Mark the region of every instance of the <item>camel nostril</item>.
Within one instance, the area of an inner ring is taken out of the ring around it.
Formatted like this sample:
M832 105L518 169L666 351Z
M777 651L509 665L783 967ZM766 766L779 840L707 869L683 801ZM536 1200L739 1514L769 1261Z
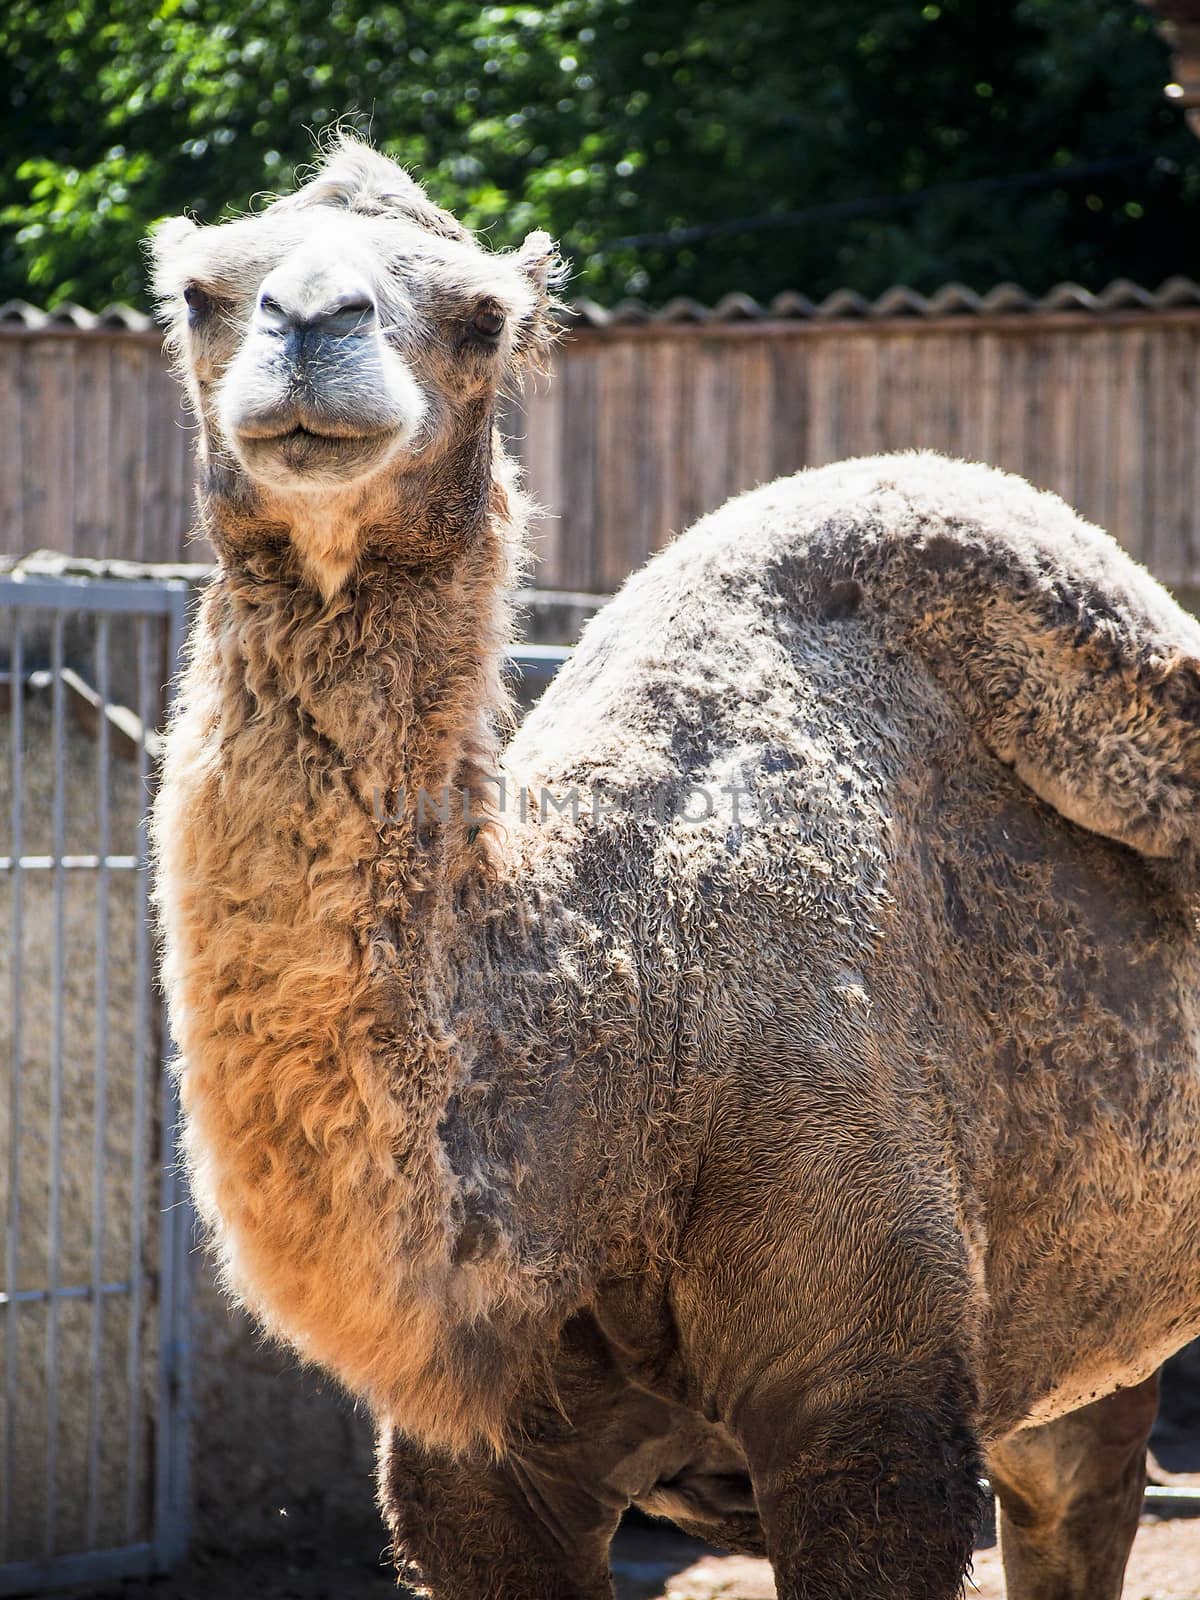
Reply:
M376 326L376 307L373 298L364 291L356 290L334 297L322 304L302 296L289 297L288 301L281 300L277 294L264 289L258 295L256 319L260 327L277 334L318 335L342 336L368 332Z
M342 297L325 308L314 320L317 326L336 332L365 332L375 325L376 311L374 301L367 295L359 293Z

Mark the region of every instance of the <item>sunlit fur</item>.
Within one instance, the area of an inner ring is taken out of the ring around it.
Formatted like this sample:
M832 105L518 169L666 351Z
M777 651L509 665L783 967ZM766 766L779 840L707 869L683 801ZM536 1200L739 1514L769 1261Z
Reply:
M494 431L495 402L547 339L553 254L541 235L513 255L489 255L384 158L348 142L295 197L221 228L167 225L155 266L178 361L201 422L201 520L221 559L195 627L153 822L168 994L181 1056L188 1167L229 1286L272 1331L368 1401L381 1422L380 1491L400 1556L440 1600L603 1600L610 1533L630 1499L729 1546L770 1551L782 1600L950 1600L969 1562L985 1454L1026 1522L1065 1520L1021 1464L1072 1455L1072 1495L1121 1511L1103 1557L1071 1550L1088 1594L1116 1600L1146 1406L1129 1408L1118 1483L1085 1440L1112 1430L1102 1396L1143 1379L1200 1325L1200 1107L1196 853L1200 742L1200 629L1100 532L1012 477L922 454L854 462L766 485L703 520L627 584L502 755L508 707L500 671L526 508ZM336 343L269 403L337 409L349 435L409 391L388 450L265 468L221 427L260 402L253 310L261 283L301 262L371 288L383 312L360 365ZM786 808L735 815L731 785L785 788ZM505 308L503 338L482 347L468 326L483 302ZM1053 1570L1054 1531L1020 1552L1035 1585ZM537 807L541 787L585 794L579 816ZM1031 1422L1050 1430L1039 1453L1010 1445Z

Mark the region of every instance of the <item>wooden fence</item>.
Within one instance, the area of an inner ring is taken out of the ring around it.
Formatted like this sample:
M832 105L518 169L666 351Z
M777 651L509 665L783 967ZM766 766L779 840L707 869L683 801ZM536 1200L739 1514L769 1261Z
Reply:
M554 371L512 407L505 422L535 495L548 514L534 526L537 584L606 593L672 534L740 488L810 465L873 451L923 446L995 463L1056 491L1115 534L1168 584L1200 588L1200 305L1168 304L1105 312L1088 310L690 321L663 319L576 328L557 353ZM206 559L207 547L190 538L192 424L162 360L154 331L60 325L0 326L0 550L18 554L43 546L81 555L166 561Z

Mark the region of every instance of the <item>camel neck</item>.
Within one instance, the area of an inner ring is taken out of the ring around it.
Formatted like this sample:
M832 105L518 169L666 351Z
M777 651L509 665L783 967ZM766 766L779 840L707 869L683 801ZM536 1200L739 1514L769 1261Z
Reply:
M166 969L192 1135L209 1153L192 1170L199 1206L238 1242L229 1280L266 1321L295 1329L307 1355L334 1367L383 1410L403 1397L434 1419L447 1412L448 1377L439 1365L435 1309L450 1277L464 1216L440 1131L477 1038L463 991L480 941L454 912L471 872L484 884L484 849L461 819L399 808L400 795L479 787L496 759L507 610L504 582L513 532L503 485L495 482L473 522L442 506L434 530L447 541L440 560L404 560L409 545L373 535L345 583L328 599L305 580L292 542L261 535L236 551L226 530L221 573L207 594L169 739L168 778L155 804L154 837L170 953Z
M268 538L248 550L243 529L235 540L217 532L215 542L228 553L205 616L227 681L226 708L289 729L297 756L316 774L334 767L357 800L388 826L388 849L403 849L406 837L427 850L432 838L465 830L494 797L500 735L510 717L500 669L509 629L508 575L516 538L503 471L483 484L456 479L453 492L425 495L421 516L402 518L399 503L364 533L367 548L338 590L327 597L305 580L304 561L288 537Z

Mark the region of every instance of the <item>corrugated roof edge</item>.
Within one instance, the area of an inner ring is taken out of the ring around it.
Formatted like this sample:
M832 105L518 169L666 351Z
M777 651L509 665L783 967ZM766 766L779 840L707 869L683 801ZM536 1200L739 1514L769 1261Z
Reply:
M1153 292L1124 279L1117 279L1096 294L1071 281L1058 284L1038 298L1014 283L1001 283L983 295L959 283L948 283L927 297L903 285L892 286L872 301L850 289L838 289L817 304L797 291L784 291L765 304L744 293L728 293L710 308L688 297L674 298L656 310L637 300L626 300L609 309L582 298L567 308L568 323L598 328L655 322L686 323L723 323L762 320L788 321L883 320L1078 312L1097 315L1121 311L1165 311L1200 306L1200 284L1183 276L1172 276Z
M24 300L14 299L0 304L0 329L18 327L34 331L62 329L69 328L85 332L122 331L146 332L155 330L156 325L152 317L126 305L111 305L96 313L71 302L64 302L48 312Z
M742 292L730 292L710 307L688 297L675 297L656 309L637 299L627 299L608 309L584 297L568 304L564 312L565 325L599 328L650 323L726 323L762 320L783 321L878 320L905 318L935 318L1073 312L1098 315L1118 311L1168 311L1184 307L1200 307L1200 284L1184 276L1172 276L1153 292L1124 279L1116 279L1096 294L1073 282L1063 282L1036 298L1014 283L1001 283L982 295L962 284L948 283L927 297L903 285L892 286L872 301L845 287L835 291L818 303L796 291L783 291L765 304ZM155 319L126 305L111 305L97 313L67 301L48 311L16 298L0 304L0 329L152 332Z

